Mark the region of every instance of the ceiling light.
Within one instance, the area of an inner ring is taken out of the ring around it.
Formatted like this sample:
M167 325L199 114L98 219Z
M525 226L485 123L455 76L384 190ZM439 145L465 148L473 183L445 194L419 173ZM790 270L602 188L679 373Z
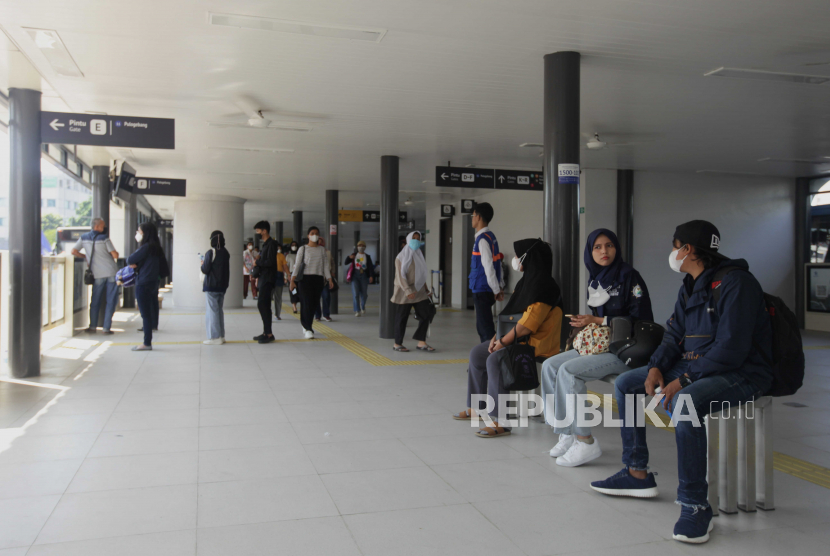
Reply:
M544 145L540 143L532 143L527 142L520 144L519 147L526 148L544 148Z
M380 42L386 34L386 29L353 27L347 26L337 26L251 16L219 13L209 13L209 21L212 25L298 34L321 37L336 38L374 42Z
M706 76L710 76L772 81L798 83L817 85L830 81L830 76L820 76L767 71L737 68L728 68L722 67L703 74Z
M207 149L212 150L225 150L249 152L259 152L280 153L289 154L294 153L294 149L280 148L269 148L247 147L218 146L208 146Z
M57 31L52 30L29 28L23 28L26 32L57 74L70 77L83 77L83 74L66 48Z

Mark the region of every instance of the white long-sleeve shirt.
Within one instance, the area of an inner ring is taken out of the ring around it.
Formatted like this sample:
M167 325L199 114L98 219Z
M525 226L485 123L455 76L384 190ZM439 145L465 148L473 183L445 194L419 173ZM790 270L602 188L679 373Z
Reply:
M504 281L497 278L495 268L493 262L493 255L490 249L489 243L485 241L480 241L479 248L482 266L483 266L488 284L495 295L498 295L500 291L504 289ZM480 234L490 231L488 227L484 227L474 235L477 240Z

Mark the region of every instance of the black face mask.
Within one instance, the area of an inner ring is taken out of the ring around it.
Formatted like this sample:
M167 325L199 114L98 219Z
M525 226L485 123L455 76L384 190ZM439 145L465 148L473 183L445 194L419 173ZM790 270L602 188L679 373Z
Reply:
M255 234L258 239L262 240L262 234L260 233L256 233L258 234Z

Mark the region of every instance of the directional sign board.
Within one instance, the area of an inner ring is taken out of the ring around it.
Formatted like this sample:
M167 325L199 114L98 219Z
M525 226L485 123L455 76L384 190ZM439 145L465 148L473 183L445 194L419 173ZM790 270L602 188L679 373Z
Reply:
M85 145L111 147L167 149L175 149L175 120L171 119L105 115L50 112L41 112L41 141L45 143Z
M407 212L404 211L400 211L399 214L399 222L407 222Z
M380 211L362 211L363 222L375 222L380 223Z
M504 170L495 169L495 181L496 189L543 191L544 187L544 180L542 172L526 171Z
M186 179L173 179L142 177L135 178L135 193L146 195L178 196L182 197L186 196Z
M171 218L166 220L158 220L157 223L157 227L162 228L171 228L174 226L174 222Z
M436 186L443 187L450 187L473 188L492 189L495 187L494 182L494 172L492 169L470 168L461 168L436 166Z

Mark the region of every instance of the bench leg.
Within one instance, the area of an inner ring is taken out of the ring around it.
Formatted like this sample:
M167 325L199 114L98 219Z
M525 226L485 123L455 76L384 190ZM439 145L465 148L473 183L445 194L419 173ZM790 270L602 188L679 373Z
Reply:
M745 512L756 512L756 476L755 467L756 463L755 434L755 427L754 418L756 414L752 405L743 404L739 409L737 425L738 457L737 477L738 481L738 508ZM752 410L747 415L747 409Z
M708 501L714 516L719 514L718 504L719 472L719 414L713 414L705 417L705 421L707 432L707 457L708 455L707 465Z
M756 409L755 422L756 444L756 473L757 495L757 507L766 511L774 510L773 450L772 403L769 403L760 410Z
M727 515L737 513L737 418L737 412L735 408L728 408L728 417L722 415L719 419L719 490L719 510Z

